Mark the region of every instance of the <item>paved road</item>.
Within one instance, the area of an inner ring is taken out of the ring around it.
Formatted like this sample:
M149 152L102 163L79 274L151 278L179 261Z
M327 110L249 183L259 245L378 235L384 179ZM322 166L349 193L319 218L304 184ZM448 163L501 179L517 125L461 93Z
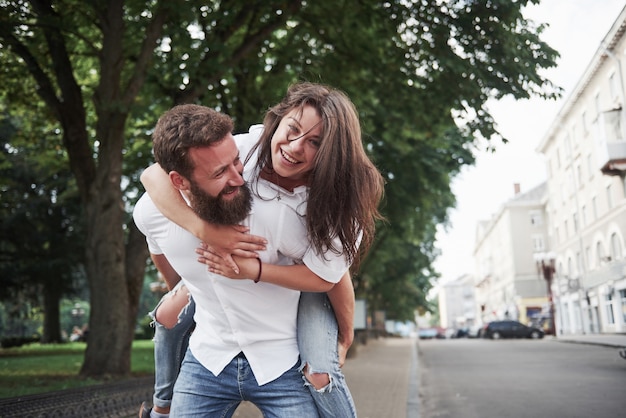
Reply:
M626 416L626 361L620 357L616 348L596 345L578 344L566 344L549 338L542 340L480 340L471 339L418 341L420 378L421 418L445 417L458 418L498 418L503 417L522 418L526 417L613 418Z

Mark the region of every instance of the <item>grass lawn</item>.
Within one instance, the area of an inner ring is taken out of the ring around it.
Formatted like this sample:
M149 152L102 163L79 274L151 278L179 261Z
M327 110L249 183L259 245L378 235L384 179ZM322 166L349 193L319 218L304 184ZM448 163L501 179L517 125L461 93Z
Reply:
M74 342L62 344L43 345L36 343L17 348L0 349L0 398L28 395L104 383L104 380L84 379L78 376L83 360L86 343ZM131 362L131 375L136 377L154 374L154 359L153 342L149 340L138 340L133 342Z

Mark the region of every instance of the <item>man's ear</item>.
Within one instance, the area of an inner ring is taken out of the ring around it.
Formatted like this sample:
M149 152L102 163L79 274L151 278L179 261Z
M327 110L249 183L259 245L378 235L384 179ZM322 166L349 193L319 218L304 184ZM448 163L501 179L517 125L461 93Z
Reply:
M189 181L183 176L177 172L172 170L169 174L169 176L170 180L174 187L182 191L188 190L189 188Z

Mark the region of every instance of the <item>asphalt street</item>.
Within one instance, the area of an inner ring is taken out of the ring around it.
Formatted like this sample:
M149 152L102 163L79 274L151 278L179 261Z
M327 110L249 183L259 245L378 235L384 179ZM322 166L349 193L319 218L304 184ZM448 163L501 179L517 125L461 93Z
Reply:
M538 417L597 418L613 418L626 416L626 361L619 356L617 348L591 344L565 344L552 338L541 340L501 340L497 341L478 339L436 340L419 341L421 418L445 417L464 418L499 418L504 416L513 418Z

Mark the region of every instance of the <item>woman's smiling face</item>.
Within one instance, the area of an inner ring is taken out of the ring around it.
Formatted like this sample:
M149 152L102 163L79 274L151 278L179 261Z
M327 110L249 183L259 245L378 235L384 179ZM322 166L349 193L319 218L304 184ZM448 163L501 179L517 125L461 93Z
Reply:
M306 105L304 107L291 110L281 121L274 134L271 141L272 161L273 169L278 175L295 180L304 180L313 168L314 159L320 145L322 129L322 120L314 107Z

